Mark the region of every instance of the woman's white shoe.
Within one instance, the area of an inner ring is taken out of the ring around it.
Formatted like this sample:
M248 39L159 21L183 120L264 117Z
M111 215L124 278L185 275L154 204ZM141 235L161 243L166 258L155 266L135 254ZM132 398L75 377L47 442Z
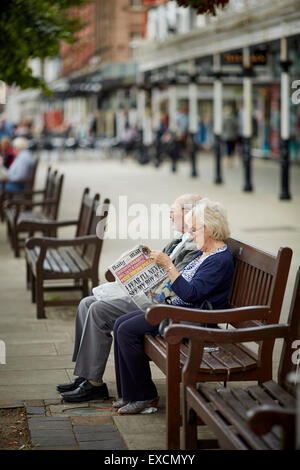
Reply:
M121 414L137 414L145 410L146 408L157 405L160 397L156 397L153 399L142 401L138 401L130 402L124 406L118 409L118 413Z

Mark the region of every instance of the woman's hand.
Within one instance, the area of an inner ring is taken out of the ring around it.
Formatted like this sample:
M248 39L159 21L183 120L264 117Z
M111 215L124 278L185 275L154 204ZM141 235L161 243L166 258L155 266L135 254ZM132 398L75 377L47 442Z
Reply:
M173 264L170 258L167 254L164 253L159 251L153 250L150 254L150 258L152 258L156 264L166 270L166 269L170 268Z
M177 270L173 263L168 255L164 253L159 251L154 250L150 252L150 256L158 266L160 266L167 272L169 277L172 282L176 281L175 280L180 274Z

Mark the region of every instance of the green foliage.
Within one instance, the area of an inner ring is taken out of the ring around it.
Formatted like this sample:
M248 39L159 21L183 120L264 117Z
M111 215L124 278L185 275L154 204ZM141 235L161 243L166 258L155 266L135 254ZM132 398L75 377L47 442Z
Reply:
M229 0L176 0L179 5L184 7L188 7L189 6L195 9L198 15L199 14L203 14L207 13L209 14L216 15L216 8L224 8L229 2Z
M69 8L82 5L87 0L1 0L0 7L0 79L10 85L15 85L23 88L42 88L44 92L49 92L42 77L36 77L32 76L32 70L28 64L29 59L40 58L40 59L53 58L58 55L61 41L73 42L75 33L81 28L81 21L77 18L72 18L69 13Z

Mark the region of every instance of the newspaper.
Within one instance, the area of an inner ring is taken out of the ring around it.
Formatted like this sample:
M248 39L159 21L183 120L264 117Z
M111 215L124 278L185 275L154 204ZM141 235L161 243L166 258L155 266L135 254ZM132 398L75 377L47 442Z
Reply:
M140 245L123 254L114 264L109 267L117 282L136 304L140 308L144 310L149 306L153 304L153 299L151 293L153 289L158 286L167 278L167 274L164 269L156 264L150 257L150 249L142 245Z

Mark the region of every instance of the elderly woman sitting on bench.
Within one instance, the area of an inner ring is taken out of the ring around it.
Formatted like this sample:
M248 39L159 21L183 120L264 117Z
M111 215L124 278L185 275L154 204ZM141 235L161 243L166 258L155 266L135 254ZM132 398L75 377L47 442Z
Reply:
M193 210L188 214L186 222L199 251L188 265L179 272L167 254L157 251L151 251L151 258L167 272L172 291L171 304L175 306L194 308L203 308L204 302L208 302L214 309L226 309L234 273L234 266L231 253L224 241L229 237L228 223L224 210L219 203L213 202L206 198L201 200ZM144 351L143 342L145 334L158 335L158 326L151 325L145 318L144 312L138 310L124 315L116 320L114 331L114 353L116 372L117 393L120 399L113 404L120 414L134 414L139 413L151 406L155 406L158 402L157 389L152 381L149 360Z

